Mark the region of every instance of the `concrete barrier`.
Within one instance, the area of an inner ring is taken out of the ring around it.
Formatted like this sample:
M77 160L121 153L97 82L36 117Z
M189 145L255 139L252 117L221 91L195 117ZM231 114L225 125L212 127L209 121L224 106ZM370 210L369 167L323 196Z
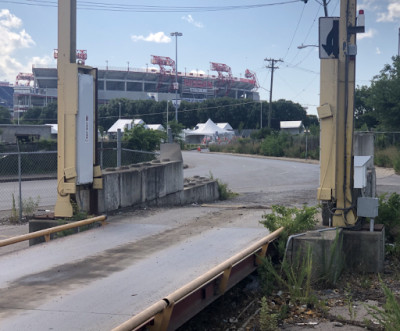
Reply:
M139 164L121 168L109 169L103 172L103 190L99 190L98 195L98 203L99 213L109 212L128 207L145 205L148 206L172 206L183 205L193 203L201 203L214 201L219 198L218 189L218 185L216 181L203 177L196 177L184 180L183 175L183 162L179 160L175 161L166 160L162 161L156 160L156 161ZM89 205L84 201L79 201L80 207ZM87 197L83 193L81 197Z

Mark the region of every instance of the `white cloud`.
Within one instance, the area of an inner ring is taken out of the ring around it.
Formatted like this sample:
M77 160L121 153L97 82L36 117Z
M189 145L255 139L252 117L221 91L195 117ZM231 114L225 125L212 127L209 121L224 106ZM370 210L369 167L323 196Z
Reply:
M203 28L204 26L201 22L195 21L192 16L192 15L188 14L190 15L183 16L182 19L183 20L184 20L198 28Z
M372 29L368 29L366 32L357 34L357 40L360 40L368 38L372 38L376 35L377 31L376 30L371 28Z
M6 9L2 9L0 13L0 76L1 80L5 79L12 82L15 78L18 72L23 71L28 67L20 63L15 57L15 53L22 49L36 45L32 38L24 29L19 29L22 25L22 20L14 15L10 13L10 11Z
M369 12L373 12L379 9L379 1L381 0L365 0L357 4L357 9L364 9L364 10Z
M381 53L380 49L377 47L376 50L376 54L380 55Z
M158 32L156 33L151 33L146 37L142 35L132 35L131 37L132 41L136 42L141 41L151 42L158 43L170 43L172 39L163 32Z
M379 13L378 12L378 17L377 22L392 22L398 19L400 20L400 2L396 1L391 3L387 6L387 12Z

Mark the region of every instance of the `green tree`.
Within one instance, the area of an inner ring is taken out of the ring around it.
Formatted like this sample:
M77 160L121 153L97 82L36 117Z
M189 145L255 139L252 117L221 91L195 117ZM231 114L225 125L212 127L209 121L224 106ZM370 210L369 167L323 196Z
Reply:
M11 124L11 116L10 112L6 107L0 106L0 124Z
M55 102L53 102L42 108L41 112L39 116L39 123L42 124L52 124L57 123L57 110L58 112L57 103Z
M373 108L377 118L386 130L397 130L400 126L400 56L392 57L393 63L391 64L386 64L379 74L373 78L370 89L370 93L368 100L369 105Z
M356 129L359 129L367 127L367 129L375 128L379 123L376 116L374 109L371 105L371 99L370 101L371 93L371 88L366 86L356 87L355 94L355 112L354 116L355 122L354 124Z
M34 107L27 110L27 111L23 113L22 117L20 119L20 123L25 124L39 124L39 119L42 109L41 107Z
M166 139L165 133L157 130L150 130L146 129L143 125L139 125L134 127L130 130L125 131L123 136L123 140L128 142L128 148L136 150L150 151L154 151L160 148L160 144L162 139Z
M174 120L168 123L171 130L173 140L179 142L181 141L181 136L182 131L184 128L183 124L179 123Z

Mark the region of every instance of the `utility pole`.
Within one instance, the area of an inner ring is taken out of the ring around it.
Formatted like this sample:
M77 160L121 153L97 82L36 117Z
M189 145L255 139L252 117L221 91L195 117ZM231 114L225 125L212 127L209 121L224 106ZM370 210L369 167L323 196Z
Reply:
M278 62L283 62L283 60L279 59L275 59L265 58L264 61L267 61L271 63L265 68L270 68L271 70L271 74L270 93L269 103L268 120L268 128L271 128L271 122L272 104L273 81L274 70L280 68L275 66L275 64Z
M335 24L335 18L320 18L320 47L321 71L320 105L317 109L320 121L321 134L320 147L320 185L317 195L319 200L326 204L331 216L332 225L336 227L353 227L358 220L357 216L356 203L353 192L353 130L355 77L356 33L365 32L364 13L360 10L358 18L356 12L357 0L340 0L340 17Z

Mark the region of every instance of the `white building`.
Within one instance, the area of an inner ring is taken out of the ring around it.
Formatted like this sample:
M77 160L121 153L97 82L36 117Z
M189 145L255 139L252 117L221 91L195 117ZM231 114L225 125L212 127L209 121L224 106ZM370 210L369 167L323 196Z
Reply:
M285 132L293 135L298 134L304 133L304 129L305 129L303 124L302 121L280 121L280 128L281 132Z

